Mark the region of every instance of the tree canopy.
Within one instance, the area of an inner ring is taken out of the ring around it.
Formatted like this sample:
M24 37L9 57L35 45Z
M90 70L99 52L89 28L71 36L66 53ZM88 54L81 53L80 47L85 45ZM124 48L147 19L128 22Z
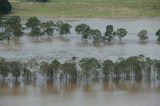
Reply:
M9 1L7 0L0 0L0 13L5 14L9 13L10 11L11 13L12 7Z

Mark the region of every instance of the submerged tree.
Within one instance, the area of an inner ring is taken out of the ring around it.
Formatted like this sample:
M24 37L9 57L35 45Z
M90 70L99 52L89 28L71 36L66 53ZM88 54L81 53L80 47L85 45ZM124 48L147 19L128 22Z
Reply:
M141 30L138 34L139 39L142 43L149 38L147 35L148 31L147 33L147 30Z
M107 25L105 35L103 39L104 39L104 43L106 39L108 42L110 42L114 39L115 35L113 32L114 30L113 31L113 26L111 25Z
M100 64L98 60L94 58L84 58L80 60L79 63L80 66L82 70L82 75L83 73L84 78L90 78L88 77L92 75L94 78L97 78L99 73L100 72L96 69L100 68Z
M77 79L77 73L76 64L71 62L66 62L61 65L61 69L65 76L65 78L69 79L67 78L69 77L66 76L68 76L70 77L68 78L72 80L73 79Z
M75 29L76 33L81 35L81 39L83 39L83 36L82 35L86 28L89 28L89 26L83 23L79 25L77 25Z
M18 77L20 77L22 69L22 67L20 63L16 61L14 61L10 63L11 71L11 72L13 76L13 78L14 76L17 82Z
M102 40L102 38L101 31L97 29L96 30L92 30L91 33L92 38L93 36L93 43L95 44L99 44Z
M21 20L19 16L14 16L10 18L6 21L6 27L7 31L11 32L14 36L18 38L25 34L24 31L24 27L22 25Z
M67 38L67 34L70 34L70 28L72 28L72 26L67 23L63 23L65 24L62 24L60 34L62 35L66 35L66 39Z
M23 71L23 72L22 76L28 81L30 78L32 74L30 70L28 68L24 67L22 71Z
M156 33L157 38L158 36L157 41L160 41L160 28Z
M41 23L42 33L43 35L47 34L48 36L48 40L49 38L49 36L53 36L53 33L56 28L55 27L54 22L50 21L46 21L48 22L43 22Z
M6 61L5 63L5 59L4 61L0 61L0 75L3 77L4 81L6 76L7 78L9 71L10 73L10 68L8 63Z
M56 27L57 32L58 31L60 39L61 37L62 39L61 32L61 28L64 23L63 22L59 20L60 21L58 21L55 23Z
M104 61L102 67L103 65L102 69L103 75L106 77L104 78L109 78L109 76L112 76L114 67L114 64L112 60L106 60Z
M122 38L126 36L127 34L127 30L123 28L119 28L115 33L115 36L116 34L118 38L121 43Z
M27 20L27 22L25 24L27 28L31 28L31 30L35 27L40 26L41 22L40 21L37 17L29 17Z

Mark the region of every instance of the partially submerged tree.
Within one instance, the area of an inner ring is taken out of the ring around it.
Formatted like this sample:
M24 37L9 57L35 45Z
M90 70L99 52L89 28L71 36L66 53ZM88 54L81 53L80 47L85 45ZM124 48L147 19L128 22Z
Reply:
M109 43L110 42L115 38L115 34L113 33L114 29L113 31L113 26L111 25L107 25L105 35L103 39L105 43L106 39Z
M117 29L117 31L115 33L121 43L122 38L126 36L127 34L127 30L123 28L121 28Z
M43 35L47 34L48 36L48 40L49 38L49 36L53 36L53 33L55 29L56 29L53 21L46 21L48 22L43 22L41 23L42 33Z
M114 64L112 60L105 60L102 65L102 69L103 75L106 77L104 78L108 78L107 79L113 75Z
M142 43L149 38L147 35L148 31L147 33L147 30L141 30L138 34L139 39Z
M160 29L156 32L157 40L158 41L160 41Z
M14 78L15 76L16 82L19 77L20 77L22 69L20 62L14 61L10 63L11 71L11 72L13 76Z
M19 16L14 16L8 19L8 20L6 21L6 29L7 29L7 31L11 32L15 37L19 38L22 37L22 35L24 35L25 33L24 33L24 27L22 26L21 20ZM7 33L8 33L8 32ZM9 34L8 35L9 35Z
M83 23L79 25L77 25L75 29L76 33L81 35L81 39L83 39L83 36L82 35L86 28L89 28L89 26Z
M91 31L91 35L93 38L93 43L95 44L99 44L102 40L102 35L100 30L96 29L97 30L93 30Z
M66 39L67 38L67 34L70 34L70 28L72 28L72 26L67 23L63 23L65 24L62 24L60 34L62 35L66 35Z

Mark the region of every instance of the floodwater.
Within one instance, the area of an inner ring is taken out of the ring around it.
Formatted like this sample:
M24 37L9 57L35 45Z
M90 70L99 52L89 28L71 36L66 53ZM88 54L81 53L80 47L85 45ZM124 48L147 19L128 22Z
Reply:
M19 41L11 40L10 44L7 43L7 41L1 41L0 44L0 57L3 57L10 60L17 60L26 61L31 59L35 59L38 61L50 61L55 58L60 59L58 60L63 61L69 59L74 56L79 58L80 59L84 57L95 57L102 60L106 59L110 59L115 60L120 57L125 57L138 55L142 54L151 58L158 59L160 59L160 45L156 40L155 32L159 29L160 29L160 19L135 19L131 20L127 19L104 20L96 19L89 20L85 19L87 20L68 20L70 21L65 20L65 22L67 22L73 26L71 30L71 34L68 35L68 40L63 41L59 39L58 38L58 34L56 31L54 34L55 38L53 38L49 40L48 37L44 38L39 38L39 41L36 40L36 38L30 38L26 36L22 37ZM102 31L102 35L105 31L106 24L107 25L113 25L115 30L119 28L126 28L128 32L128 35L121 41L123 41L122 45L121 43L120 45L118 40L114 40L111 44L106 44L105 46L101 45L100 46L94 45L93 46L92 41L85 42L87 41L81 41L80 35L77 35L74 30L75 26L82 23L85 23L91 26L91 28L98 29ZM143 44L140 44L138 40L137 33L143 29L149 30L148 31L149 40Z
M156 38L155 33L160 27L160 19L153 19L119 20L91 20L80 20L66 21L73 26L72 30L70 35L68 35L68 40L63 41L58 39L58 34L54 33L55 39L41 38L37 42L36 39L30 38L26 36L22 37L19 41L12 39L9 44L5 41L0 41L0 57L2 57L10 60L14 60L27 61L31 59L35 59L37 61L50 61L55 58L59 59L60 61L64 61L69 59L74 56L79 58L90 57L94 57L102 60L106 59L110 59L115 60L120 57L124 57L133 56L137 55L142 54L151 58L160 59L160 44L156 42ZM140 82L132 81L108 82L106 81L93 82L85 83L86 82L66 83L61 83L57 84L52 82L47 82L39 80L37 82L33 82L23 83L21 80L19 83L9 82L0 82L0 106L160 106L160 81L153 81L149 82L145 81ZM96 46L98 45L93 45L91 40L87 42L81 40L80 35L77 35L74 30L74 27L81 23L85 23L89 25L94 28L100 29L104 34L106 25L112 24L114 26L115 30L120 27L128 29L128 35L123 39L123 43L121 44L115 39L111 44ZM149 40L145 44L140 44L137 37L137 33L143 29L149 30L148 31Z
M130 81L108 82L109 81L90 82L84 83L86 82L75 82L77 83L72 82L57 84L56 84L52 82L39 81L37 82L26 82L24 85L24 82L12 83L14 82L6 82L0 83L0 106L160 106L159 102L160 100L160 82L158 81L147 82L147 81L140 82Z

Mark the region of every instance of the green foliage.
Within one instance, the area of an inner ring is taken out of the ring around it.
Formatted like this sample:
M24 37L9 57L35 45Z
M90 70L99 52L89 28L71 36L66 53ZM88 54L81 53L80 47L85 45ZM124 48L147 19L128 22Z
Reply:
M10 68L8 63L4 61L1 61L0 64L0 76L1 74L4 80L5 78L6 76L7 78L9 71L10 73Z
M68 76L72 79L76 79L77 77L77 73L76 64L74 63L67 63L67 62L63 64L62 63L61 68L62 72L66 75L70 75Z
M143 43L145 39L146 41L149 37L147 35L148 31L147 33L147 30L141 30L138 34L139 40Z
M91 31L91 35L93 38L93 43L95 44L99 44L102 40L102 35L100 30L96 29L97 30L93 30Z
M0 13L5 14L10 13L12 9L12 7L9 1L8 3L8 0L0 0Z
M110 42L114 39L115 35L113 32L113 26L111 25L107 25L105 34L104 38L104 42L106 39L109 43Z
M79 63L79 64L82 69L83 74L85 78L87 78L91 75L94 75L92 76L97 77L99 72L95 69L97 69L101 67L101 66L98 60L94 58L84 58L80 60Z
M121 42L122 38L126 36L127 34L127 30L123 28L119 28L114 34L116 34L120 42Z
M158 36L157 41L160 41L160 28L156 33L157 38Z
M37 17L29 17L27 20L26 24L25 24L27 28L29 28L33 29L35 27L39 26L41 22L40 21Z
M16 37L18 37L18 38L25 34L23 31L24 31L24 27L22 27L22 25L21 20L19 16L13 16L7 20L6 23L6 31L8 36L12 34ZM9 34L8 32L9 30Z
M102 69L103 75L106 77L104 78L109 78L107 77L112 76L113 71L114 67L114 64L112 60L106 60L104 61L102 67L103 65Z
M10 63L11 72L14 78L15 76L16 79L16 81L18 77L20 77L22 69L22 67L20 63L16 61L14 61Z
M66 37L67 39L67 34L70 34L70 28L72 28L72 26L67 23L65 23L61 25L61 27L60 34L64 35L65 33Z
M83 36L82 35L85 30L85 29L89 28L89 26L83 23L81 24L76 26L75 30L78 35L79 33L82 37L83 40Z
M54 24L54 22L50 21L46 21L48 22L42 22L41 24L42 32L43 36L45 34L49 35L48 36L49 39L49 36L53 36L53 33L56 28Z

